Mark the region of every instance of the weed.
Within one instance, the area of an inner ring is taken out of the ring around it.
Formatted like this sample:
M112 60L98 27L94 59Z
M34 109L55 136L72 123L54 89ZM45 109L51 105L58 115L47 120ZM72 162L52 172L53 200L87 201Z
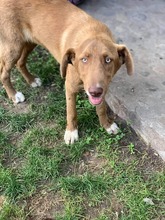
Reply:
M133 141L134 134L126 128L121 130L117 135L108 135L104 129L100 127L95 108L89 102L84 92L77 95L77 104L80 140L72 145L66 146L63 139L66 123L66 108L64 88L64 83L59 74L59 66L53 58L47 51L38 47L29 58L28 67L30 71L41 78L44 87L33 89L28 87L16 70L13 70L12 75L13 80L17 89L21 90L27 98L26 104L23 110L13 106L6 98L4 90L0 88L0 94L2 106L0 108L0 199L2 195L6 200L2 207L0 202L0 220L7 220L43 219L50 218L60 220L73 220L88 219L99 220L116 219L123 220L134 219L139 220L162 219L165 215L165 201L164 197L165 193L165 171L158 158L155 159L145 148L140 153L141 144L137 150L139 143ZM151 198L154 205L146 204L144 198ZM46 206L51 208L45 211L41 210ZM36 202L35 197L40 198L40 202ZM43 195L49 195L47 201Z
M25 220L25 216L23 210L22 210L15 205L13 205L6 201L3 206L3 208L0 213L0 219L3 220Z
M130 143L128 146L130 153L130 154L134 154L135 152L134 153L135 147L133 143Z

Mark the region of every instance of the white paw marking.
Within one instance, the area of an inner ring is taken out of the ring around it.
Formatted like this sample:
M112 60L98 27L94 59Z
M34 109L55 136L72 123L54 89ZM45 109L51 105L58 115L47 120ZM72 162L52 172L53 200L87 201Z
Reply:
M36 78L35 77L34 82L31 83L31 85L33 88L38 87L40 87L42 83L41 84L41 79L40 78Z
M116 123L113 123L110 127L106 129L109 134L117 134L119 130L119 128Z
M69 145L67 144L72 144L76 141L78 140L78 131L76 128L74 131L66 130L65 132L64 139L66 144Z
M15 104L22 102L26 101L25 100L25 96L20 92L18 92L15 94L15 98L14 103L17 103Z

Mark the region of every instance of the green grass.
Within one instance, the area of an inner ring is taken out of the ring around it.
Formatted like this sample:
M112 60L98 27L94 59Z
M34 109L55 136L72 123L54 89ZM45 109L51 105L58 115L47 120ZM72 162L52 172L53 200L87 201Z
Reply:
M123 127L121 122L121 131L116 135L109 136L99 125L98 119L95 112L95 108L90 105L84 94L79 94L77 98L77 103L79 126L79 133L80 137L79 141L72 145L66 146L63 139L66 123L66 108L64 83L59 74L59 67L53 58L45 51L37 48L33 53L29 59L29 70L42 78L43 86L40 88L32 89L27 85L17 71L13 70L12 76L16 88L24 93L26 97L26 103L15 106L6 98L6 94L2 88L0 90L1 107L0 108L0 220L11 220L42 219L49 217L56 220L77 220L81 219L104 220L118 219L123 220L141 220L162 219L165 215L165 170L159 159L147 150L126 125ZM152 199L154 205L147 204L144 200L146 198Z

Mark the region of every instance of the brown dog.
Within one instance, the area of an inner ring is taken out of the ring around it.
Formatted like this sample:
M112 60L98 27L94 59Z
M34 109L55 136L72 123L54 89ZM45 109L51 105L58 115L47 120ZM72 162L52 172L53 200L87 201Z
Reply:
M50 52L61 65L61 75L65 78L66 90L67 114L67 126L64 138L67 144L72 143L79 138L78 137L76 107L76 94L82 87L87 94L91 103L96 106L96 110L99 117L100 123L109 133L116 133L118 129L117 125L107 118L106 105L104 98L111 80L121 65L125 63L128 74L132 74L133 70L133 65L132 58L129 51L125 45L120 45L116 44L112 37L110 30L103 24L90 16L80 9L65 0L1 0L0 7L0 79L10 99L16 103L24 101L24 96L21 92L17 92L12 85L10 79L10 69L16 65L27 82L33 87L42 85L40 79L35 77L29 73L26 67L26 60L28 55L38 43L49 50Z

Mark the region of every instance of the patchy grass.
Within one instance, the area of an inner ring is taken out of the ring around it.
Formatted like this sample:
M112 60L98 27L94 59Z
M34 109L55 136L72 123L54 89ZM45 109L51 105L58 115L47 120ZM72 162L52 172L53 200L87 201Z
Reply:
M143 144L129 127L119 119L117 119L121 129L118 135L109 135L99 126L98 119L95 112L95 108L90 105L84 94L79 94L77 101L78 114L80 137L79 142L69 146L64 145L63 137L66 123L64 83L59 74L59 66L51 56L44 50L37 47L29 59L29 69L42 79L43 85L41 88L32 89L27 85L17 71L13 70L12 78L16 88L24 93L26 97L26 102L15 106L6 98L6 94L1 86L0 92L0 205L0 220L38 220L42 219L69 220L89 219L96 220L107 220L112 219L129 220L133 219L140 220L163 219L165 215L165 170L161 161L152 150L148 148Z

